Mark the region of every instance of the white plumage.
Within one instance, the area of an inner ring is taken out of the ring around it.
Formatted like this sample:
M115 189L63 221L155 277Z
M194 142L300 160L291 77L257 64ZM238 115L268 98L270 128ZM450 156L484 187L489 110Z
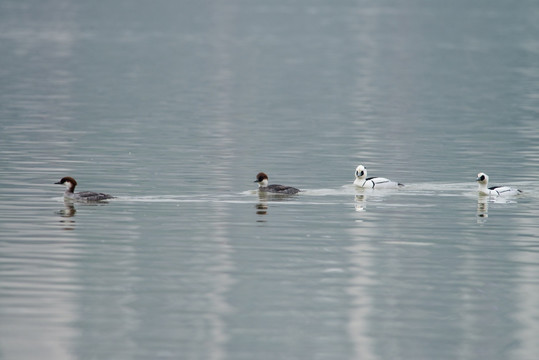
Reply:
M478 189L479 193L483 195L496 196L512 196L520 194L523 191L516 189L512 188L508 186L501 186L487 187L488 185L489 178L487 174L481 172L477 175Z
M362 165L360 165L356 168L355 175L356 178L353 184L359 187L366 188L396 188L404 186L403 184L390 180L386 178L378 177L367 177L367 169Z

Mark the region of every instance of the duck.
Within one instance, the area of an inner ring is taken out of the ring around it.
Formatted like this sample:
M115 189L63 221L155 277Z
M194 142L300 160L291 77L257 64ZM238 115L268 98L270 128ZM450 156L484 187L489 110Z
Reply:
M496 196L514 196L522 193L522 191L508 186L498 186L488 187L489 176L481 171L477 176L476 180L478 183L478 191L481 195Z
M66 176L59 181L54 184L66 185L66 189L64 193L64 198L77 201L94 202L106 200L115 198L111 195L103 193L99 193L88 191L75 193L74 191L77 184L76 180L72 177Z
M267 193L282 194L287 195L296 194L301 191L294 187L276 184L268 185L268 175L263 172L259 172L256 176L256 180L253 182L258 183L258 188L259 192Z
M367 177L367 171L366 167L362 165L358 165L355 171L355 175L356 179L355 179L354 183L357 187L366 188L374 188L378 189L383 188L399 188L404 186L404 184L393 181L386 178L380 177Z

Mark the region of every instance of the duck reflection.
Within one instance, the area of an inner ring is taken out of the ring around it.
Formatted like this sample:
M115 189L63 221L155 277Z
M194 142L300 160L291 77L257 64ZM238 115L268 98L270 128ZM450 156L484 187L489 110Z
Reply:
M357 212L361 212L366 211L367 200L367 196L364 194L358 194L360 195L355 195L355 209Z
M57 211L57 215L58 214L62 217L67 218L75 216L76 212L76 210L73 201L66 199L64 201L64 209Z
M355 210L358 212L362 212L366 211L368 198L375 193L375 190L367 188L363 188L355 187L356 191L355 200ZM378 191L375 196L384 196L384 192L382 191L383 192Z
M268 203L271 202L288 201L296 197L295 194L280 194L264 192L258 192L259 202L255 206L256 214L260 216L268 215ZM258 222L263 222L266 220L259 219Z
M75 201L64 197L64 208L55 212L55 213L61 217L60 223L71 226L65 230L73 230L73 226L76 222L71 218L74 218L78 210L75 207ZM78 206L102 206L109 203L104 201L98 202L77 202Z
M484 223L488 217L488 207L489 197L481 194L479 194L477 200L477 222L480 223Z
M375 189L355 187L356 188L355 193L355 210L358 212L362 212L367 211L367 202L370 201L378 202L387 196L390 196L399 190L387 189Z
M267 215L267 210L268 208L267 203L257 203L255 206L256 210L256 214L259 215Z
M489 203L500 204L512 204L517 202L514 197L494 196L490 195L478 194L477 203L477 215L478 223L482 223L486 222L486 218L488 218L488 211Z
M61 216L61 218L60 222L63 226L64 231L65 230L74 230L75 228L75 224L76 222L72 219L75 215L76 213L76 209L74 205L73 201L72 201L68 199L64 199L64 209L58 210L56 213Z

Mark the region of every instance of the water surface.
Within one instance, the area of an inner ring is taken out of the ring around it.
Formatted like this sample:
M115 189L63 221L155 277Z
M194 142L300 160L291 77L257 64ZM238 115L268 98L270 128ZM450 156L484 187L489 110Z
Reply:
M507 4L488 1L332 2L314 1L132 2L28 1L0 1L0 359L151 359L534 359L539 350L536 339L539 332L539 204L539 106L539 6L530 0ZM65 203L56 181L67 175L77 178L79 190L105 191L118 197L104 204ZM384 176L406 184L402 190L362 191L351 186L358 163L368 166L370 176ZM479 170L488 173L493 185L514 185L525 192L519 197L495 200L477 196L475 178ZM306 191L289 198L258 196L253 179L260 170L269 174L270 181L298 187Z

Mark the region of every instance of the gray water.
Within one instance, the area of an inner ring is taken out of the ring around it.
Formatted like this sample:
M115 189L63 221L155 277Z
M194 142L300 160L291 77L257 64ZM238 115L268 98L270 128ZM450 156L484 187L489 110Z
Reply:
M536 359L539 350L539 4L535 1L288 1L161 1L0 0L0 359ZM104 204L64 203L62 186L52 184L67 175L77 178L78 189L111 193L118 197ZM362 191L352 187L355 167L362 162L373 176L383 176L407 184L402 190ZM477 196L475 179L478 171L489 173L492 185L511 185L524 191L519 197L495 200ZM258 171L269 173L270 181L298 187L305 191L289 198L260 197L253 182Z

